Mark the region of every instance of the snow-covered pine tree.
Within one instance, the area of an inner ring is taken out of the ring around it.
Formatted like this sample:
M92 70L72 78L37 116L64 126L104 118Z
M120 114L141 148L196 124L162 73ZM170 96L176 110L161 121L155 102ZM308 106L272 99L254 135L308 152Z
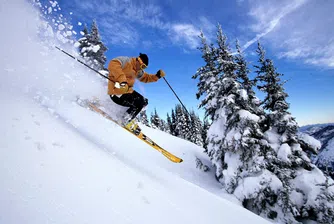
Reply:
M196 73L192 78L194 79L198 79L199 81L197 85L198 91L196 94L197 99L199 99L203 96L205 96L201 101L198 108L205 108L205 116L212 120L214 119L215 112L219 107L218 102L214 99L217 95L218 90L221 83L220 84L219 72L216 67L217 60L216 59L216 53L215 55L216 50L213 44L209 45L203 32L201 31L199 38L201 39L202 46L198 48L202 53L202 58L204 59L205 65L199 68Z
M261 103L260 99L257 98L254 90L253 89L256 85L257 80L256 79L252 80L249 78L250 72L247 61L245 59L238 40L237 39L236 44L237 53L235 57L235 62L237 65L236 76L237 74L237 79L241 84L243 89L245 89L248 96L248 105L250 110L256 110L251 112L263 116L264 112L262 108L260 107Z
M89 34L86 24L84 27L83 31L81 31L82 36L83 37L79 39L75 45L79 48L80 54L84 59L87 64L95 69L102 71L108 71L104 67L106 60L106 56L103 54L108 50L107 48L103 43L100 36L97 25L95 19L92 24L91 31Z
M280 222L291 223L295 223L302 220L313 220L319 223L333 223L334 219L334 204L330 197L334 194L334 186L324 188L320 186L326 181L325 175L315 166L311 162L298 140L297 134L298 126L295 120L288 111L290 105L285 101L288 96L283 87L284 83L281 79L282 74L278 73L271 60L265 58L265 52L259 42L258 44L259 65L256 66L258 75L257 79L262 83L257 87L266 94L262 105L267 110L265 125L262 126L266 142L268 142L264 155L267 170L278 178L276 181L277 190L272 192L275 196L270 209L270 213L259 210L259 214L263 214L267 213L267 216L274 219L277 218ZM333 184L333 179L329 181Z
M162 119L160 119L160 124L158 128L159 130L169 133L168 128L166 121L165 121Z
M150 118L151 123L151 127L155 129L159 129L161 125L161 121L159 120L161 120L156 110L156 108L153 113L151 115L151 120Z
M185 138L186 140L191 141L191 140L193 133L191 132L192 126L191 119L189 113L182 107L183 116L185 117L185 121L184 130L183 132L185 133Z
M208 129L209 131L210 124L208 120L209 119L204 119L203 124L202 132L201 134L203 141L203 147L205 150L204 152L208 153L207 152L207 148L208 144L207 135Z
M89 41L90 35L88 31L87 26L88 25L84 24L84 28L83 29L80 33L82 36L75 44L76 47L78 47L80 55L88 62L87 54L86 51L91 45Z
M228 190L232 194L237 183L236 180L230 180L224 179L223 171L227 166L225 158L225 154L228 150L233 148L234 141L233 140L233 136L227 136L228 119L234 112L235 95L239 88L235 75L236 65L233 61L233 57L227 44L227 38L223 33L220 25L218 25L217 40L218 47L213 50L214 56L212 57L215 61L209 62L216 67L206 68L214 71L205 71L204 76L211 76L217 72L218 72L215 76L208 80L208 81L210 85L204 90L206 95L205 99L211 99L206 101L202 101L202 103L205 107L205 114L210 116L212 122L208 134L208 139L209 143L208 148L208 154L216 170L216 177L223 185L235 185L230 187L226 186L226 188L232 188ZM205 60L207 52L205 50L202 56ZM211 79L216 79L216 83L210 83ZM203 48L206 48L202 40ZM219 82L219 85L214 84Z
M194 111L191 111L190 114L191 126L190 124L191 129L190 131L191 135L190 137L190 141L202 147L204 143L203 142L202 136L203 128L202 123L198 116L196 115Z
M171 118L172 126L171 130L172 129L171 133L175 136L179 136L179 134L177 130L176 129L176 115L174 109L172 109Z
M247 92L243 87L239 80L242 78L237 76L241 74L247 75L247 68L240 66L236 63L235 58L232 54L225 35L223 33L221 26L218 25L217 40L218 47L216 52L217 56L217 66L221 76L221 83L216 100L219 106L215 113L213 121L208 133L209 142L208 149L208 154L213 164L216 168L216 177L224 186L227 192L231 193L238 192L244 192L244 183L255 177L265 179L265 175L263 171L265 165L262 154L262 144L263 134L258 123L261 119L261 114L257 114L258 109L249 104L249 97ZM263 206L267 203L261 199L247 195L238 194L239 197L249 197ZM257 189L258 193L266 191L267 187ZM237 59L243 59L241 54Z
M173 126L172 121L172 120L169 114L167 112L167 121L168 133L172 134L170 135L175 135ZM173 109L172 112L173 114Z
M142 110L144 111L141 111L138 117L139 117L138 120L145 125L149 127L151 127L149 123L149 121L147 115L146 110Z
M106 62L106 56L103 54L108 50L107 48L103 43L101 39L96 21L95 19L92 24L90 38L90 42L92 46L92 48L90 52L88 52L88 57L90 57L91 58L93 63L93 67L98 70L106 70L104 67L104 66Z
M175 131L178 135L177 136L186 140L189 140L189 135L190 131L189 126L189 118L187 118L187 115L184 110L180 104L177 104L175 108L175 116L176 120L175 124Z

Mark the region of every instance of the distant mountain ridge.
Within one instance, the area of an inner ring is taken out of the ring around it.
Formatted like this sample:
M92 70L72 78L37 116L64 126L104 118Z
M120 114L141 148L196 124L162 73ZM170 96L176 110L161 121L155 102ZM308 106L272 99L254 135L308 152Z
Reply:
M331 171L331 175L333 178L334 172L334 123L328 123L326 124L321 124L309 125L301 127L300 130L302 132L310 135L321 142L321 147L317 156L314 161L316 165L320 168L324 170L326 170L326 166L330 172Z
M302 126L298 129L302 132L309 133L314 133L315 131L320 129L321 128L328 126L334 125L334 123L325 123L321 124L314 124Z

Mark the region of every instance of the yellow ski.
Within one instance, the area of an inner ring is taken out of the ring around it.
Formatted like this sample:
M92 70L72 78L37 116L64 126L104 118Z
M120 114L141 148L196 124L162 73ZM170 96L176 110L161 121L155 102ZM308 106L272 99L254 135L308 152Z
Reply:
M152 147L158 151L171 161L177 163L181 163L183 160L164 149L158 145L156 143L143 133L141 132L137 135L135 134L130 130L124 127L119 124L114 120L105 112L92 103L90 102L88 102L88 106L89 108L105 117L129 132Z

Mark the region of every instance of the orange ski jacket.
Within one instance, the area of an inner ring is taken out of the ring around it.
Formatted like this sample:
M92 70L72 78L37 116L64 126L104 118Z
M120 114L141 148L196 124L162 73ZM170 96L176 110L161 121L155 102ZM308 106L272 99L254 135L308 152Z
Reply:
M119 95L123 94L120 89L116 88L115 85L116 82L120 83L124 82L128 83L129 89L126 93L130 93L134 92L133 87L136 79L144 83L155 82L159 79L155 74L148 74L142 70L136 71L136 57L133 58L122 56L110 60L108 67L109 72L108 91L108 95Z

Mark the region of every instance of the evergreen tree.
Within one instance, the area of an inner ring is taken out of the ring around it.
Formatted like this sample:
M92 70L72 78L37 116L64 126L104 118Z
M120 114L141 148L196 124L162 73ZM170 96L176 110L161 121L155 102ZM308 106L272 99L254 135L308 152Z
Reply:
M209 136L208 154L216 169L216 177L224 186L229 193L233 193L240 184L244 181L246 177L256 176L260 175L264 167L264 161L260 159L262 157L261 150L261 142L263 134L258 123L260 116L254 113L256 110L249 105L249 97L246 90L243 87L238 76L242 73L241 68L247 73L246 67L238 66L227 43L227 39L219 25L217 35L217 41L218 47L216 51L218 65L218 70L221 71L221 85L218 91L219 94L215 99L220 107L216 110L212 125L209 130ZM217 135L217 128L221 129L219 135ZM265 190L261 189L262 193Z
M216 58L216 50L214 46L208 44L203 32L201 30L200 36L202 47L199 47L199 49L202 53L202 58L204 59L205 65L199 68L196 73L192 78L194 79L198 79L199 81L197 85L198 91L196 94L197 99L200 99L200 97L204 96L204 99L202 99L199 108L205 108L205 117L209 117L212 121L214 118L215 112L219 106L214 99L217 95L217 92L221 83L220 84L219 72L216 66L217 61Z
M145 125L149 127L151 127L149 123L149 119L148 121L146 110L142 110L144 111L141 111L138 117L139 117L139 121Z
M298 126L295 120L288 111L290 105L285 101L288 96L283 87L284 83L281 80L282 74L278 73L271 60L265 58L265 52L259 42L257 52L259 56L259 64L257 67L257 79L261 82L257 87L266 94L262 104L267 113L266 116L266 121L262 127L267 145L266 150L263 151L266 162L266 169L277 177L280 185L276 193L270 193L276 196L272 200L272 204L276 204L280 207L267 206L267 211L258 207L259 214L266 214L273 218L277 217L277 214L283 212L285 216L282 222L295 222L303 218L315 220L319 222L329 223L334 221L334 216L324 218L322 214L329 213L333 214L334 202L326 203L334 191L333 189L325 188L319 189L317 182L323 182L324 176L320 170L313 165L298 140L297 134ZM305 177L312 174L319 177L316 182L308 182L300 178L301 176ZM311 195L303 186L308 184L308 188L313 189ZM310 199L314 202L311 204L307 203ZM300 200L295 200L297 194Z
M90 41L91 45L92 43L92 50L88 53L88 57L89 57L92 59L93 63L93 67L97 69L98 70L106 70L104 67L104 66L106 62L106 56L103 54L108 50L107 48L103 43L101 39L96 21L94 20L92 24L91 30Z
M84 29L80 32L82 36L77 42L76 45L78 48L81 56L86 59L87 55L86 51L91 45L89 41L90 37L87 27L86 23L84 26Z
M177 130L176 129L176 117L174 109L172 109L171 120L172 125L171 130L172 130L171 133L175 136L179 136L179 134Z
M196 115L194 111L191 111L190 113L191 127L190 134L191 132L190 141L202 147L204 143L203 142L202 136L203 128L201 121L197 115Z
M201 134L203 141L203 149L204 147L205 151L203 151L207 153L208 152L207 149L208 144L207 135L210 125L209 121L207 120L209 119L204 119L203 124L202 132Z
M86 24L83 30L81 33L83 37L78 40L76 44L77 47L79 48L80 54L84 59L87 64L95 69L100 70L108 70L104 68L104 66L106 62L106 56L103 54L108 50L107 48L103 43L101 39L97 25L95 19L92 24L91 31L89 34Z
M180 104L177 104L175 110L175 114L176 122L175 131L178 135L177 136L186 140L188 140L190 130L189 129L189 123L188 121L189 119L185 113L184 110Z
M168 126L166 122L167 121L165 121L162 119L160 119L160 123L158 129L160 130L168 133L169 131L168 130Z
M186 110L182 107L183 117L184 115L185 121L183 128L183 132L185 137L184 138L189 141L191 141L193 133L191 132L192 126L191 120L190 116Z
M236 45L237 53L235 57L235 63L237 64L237 68L236 73L238 81L240 82L242 87L246 92L248 96L248 103L249 107L246 109L248 109L255 113L255 114L264 115L264 111L263 110L260 106L261 102L256 96L256 95L253 89L255 87L257 79L252 80L251 81L249 77L250 71L248 67L248 64L244 57L243 53L241 49L238 41L236 41Z
M167 112L167 119L168 133L172 134L170 135L175 135L173 125L172 120L169 114ZM173 109L172 112L173 114Z
M158 116L157 112L155 108L154 113L151 114L151 127L155 129L157 129L161 128L161 124L159 114Z

